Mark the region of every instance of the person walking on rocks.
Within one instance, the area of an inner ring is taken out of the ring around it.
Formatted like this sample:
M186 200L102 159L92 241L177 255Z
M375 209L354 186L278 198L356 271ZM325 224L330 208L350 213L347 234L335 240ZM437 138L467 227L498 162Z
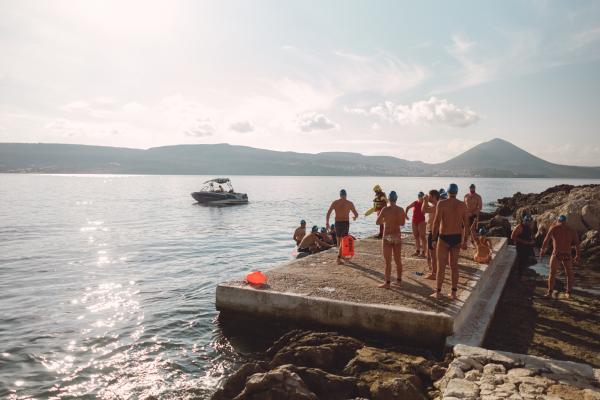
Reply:
M425 196L423 192L418 192L418 199L416 200L406 207L405 213L408 215L409 210L413 208L412 223L412 229L415 240L416 252L411 256L425 257L426 247L427 247L426 240L426 229L425 216L422 210Z
M438 265L436 291L430 296L438 299L442 297L441 291L445 275L446 264L450 262L451 274L451 284L452 284L450 296L453 299L457 299L457 294L459 274L458 267L458 259L461 248L466 250L466 241L469 236L469 228L467 208L464 202L457 199L458 187L455 183L451 183L447 191L449 198L438 202L436 212L433 229L433 239L437 239L436 246Z
M570 298L572 292L574 280L573 267L573 262L578 263L580 259L580 252L579 238L576 231L567 225L567 217L564 215L560 215L557 222L548 231L540 250L540 259L544 255L549 241L552 240L553 250L550 260L550 271L548 279L548 290L544 297L551 297L554 289L554 283L559 263L561 263L565 271L567 282L566 298ZM572 249L574 246L576 250L576 254L574 260L572 257Z
M401 228L405 223L406 215L404 210L396 205L398 197L395 191L391 191L388 196L389 204L381 210L376 222L379 225L384 225L383 242L382 246L385 263L385 282L378 287L382 288L389 289L391 281L391 265L393 256L396 265L397 275L396 284L400 286L402 279L401 244Z
M531 257L535 256L533 249L535 242L531 225L532 216L525 214L520 220L517 226L512 230L511 239L516 246L518 265L518 275L521 277L525 268L529 266L529 261Z
M331 213L335 210L335 230L338 246L338 251L337 264L343 264L343 259L341 255L341 245L342 238L349 235L350 213L353 213L353 220L357 220L358 213L353 203L347 199L347 193L345 189L341 189L339 194L340 198L332 202L326 214L326 228L329 229L329 224Z

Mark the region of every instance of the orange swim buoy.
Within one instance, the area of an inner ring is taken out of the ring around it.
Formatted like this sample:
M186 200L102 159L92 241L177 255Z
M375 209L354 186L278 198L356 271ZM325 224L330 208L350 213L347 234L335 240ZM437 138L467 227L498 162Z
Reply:
M253 271L246 276L246 280L249 284L256 285L262 285L266 283L267 281L267 277L262 272L258 271Z
M354 256L354 243L355 239L353 236L349 235L342 238L340 246L341 246L341 256L345 258Z

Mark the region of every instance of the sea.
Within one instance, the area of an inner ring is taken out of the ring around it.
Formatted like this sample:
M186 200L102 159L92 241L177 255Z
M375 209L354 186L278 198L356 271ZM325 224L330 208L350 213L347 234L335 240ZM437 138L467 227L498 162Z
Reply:
M484 209L493 210L496 199L519 192L539 192L558 184L600 183L592 180L384 177L317 177L231 176L236 191L248 193L250 204L231 207L209 207L196 204L189 193L199 190L208 176L76 175L0 174L0 399L125 398L206 399L247 355L249 350L240 348L222 329L215 306L215 290L217 283L240 277L253 270L267 270L296 256L291 234L303 218L309 225L325 226L325 212L343 187L361 214L371 207L373 186L378 183L387 192L395 189L403 206L412 203L420 191L443 188L455 181L463 195L472 182L484 199ZM360 238L377 232L374 215L352 222L351 233Z

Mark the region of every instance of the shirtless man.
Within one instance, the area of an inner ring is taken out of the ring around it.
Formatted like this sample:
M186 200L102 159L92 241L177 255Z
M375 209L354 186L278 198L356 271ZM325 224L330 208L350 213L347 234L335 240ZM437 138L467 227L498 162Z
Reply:
M447 191L449 198L445 200L440 200L437 204L436 214L433 227L433 239L436 246L438 265L436 291L430 296L438 299L442 297L441 292L445 274L445 269L448 262L450 263L451 273L451 284L452 284L450 296L453 299L457 299L457 288L459 275L458 268L458 259L461 248L466 250L466 243L469 233L467 210L465 203L457 199L458 187L455 183L451 183Z
M313 254L318 252L324 250L331 248L333 246L320 239L318 235L319 231L318 226L313 226L310 233L305 236L304 237L298 247L298 251L302 253L306 253L307 252Z
M353 220L357 220L358 214L353 203L346 198L347 194L345 188L340 191L340 199L333 201L326 215L326 227L329 228L329 222L332 211L335 211L335 231L339 249L338 253L337 262L339 264L343 264L343 259L341 255L341 239L349 234L349 221L350 213L353 212Z
M436 190L432 190L425 196L422 207L422 212L428 216L426 227L427 235L427 258L430 269L429 274L424 278L426 279L435 280L437 271L437 257L435 249L433 245L433 225L435 218L436 207L439 200L439 192Z
M490 262L493 254L492 245L490 241L486 236L486 229L482 227L476 232L476 223L471 224L471 236L475 238L475 249L473 254L473 258L475 262L479 263L486 264Z
M466 205L468 214L469 222L470 227L475 221L479 222L479 214L482 209L482 199L480 195L476 193L476 187L473 183L469 187L469 193L464 196L464 202ZM476 239L475 235L472 235L471 239L474 244L475 239Z
M401 234L400 227L405 224L406 216L405 212L402 208L397 206L396 203L398 197L395 191L391 191L388 197L389 205L381 210L376 222L379 225L384 225L383 245L383 253L385 261L385 282L378 287L382 288L389 289L391 280L391 260L393 255L397 271L397 285L401 285L402 277L401 248Z
M565 270L567 281L567 287L566 298L570 298L572 292L574 279L573 268L573 262L578 263L580 259L580 252L579 239L576 231L569 227L566 223L567 217L563 215L558 217L558 222L549 229L540 250L540 259L544 255L549 241L552 240L553 250L550 260L550 271L548 279L548 290L544 297L551 297L553 291L555 279L559 262L560 262ZM573 260L571 251L574 245L576 249L576 255Z
M293 239L295 241L297 246L299 246L302 240L306 234L306 223L305 219L300 221L300 226L294 230Z

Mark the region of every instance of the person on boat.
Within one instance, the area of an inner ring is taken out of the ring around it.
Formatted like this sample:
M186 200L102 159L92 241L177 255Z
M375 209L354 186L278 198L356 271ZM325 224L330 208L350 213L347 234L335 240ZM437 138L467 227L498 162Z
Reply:
M396 284L400 285L402 280L401 241L401 226L405 225L406 215L404 210L396 205L398 197L395 191L391 191L388 197L390 204L382 209L376 221L377 225L384 225L383 242L382 246L385 263L385 282L378 287L382 288L389 289L391 281L391 265L393 256L397 272Z
M425 279L435 280L437 271L437 258L436 251L433 245L434 242L433 237L433 225L435 218L435 213L438 201L439 201L439 192L436 190L430 190L428 194L424 198L422 208L422 212L427 215L427 222L426 226L427 238L427 245L426 249L427 261L429 269L429 273L425 277Z
M479 221L479 215L482 209L482 198L476 191L476 187L474 183L469 186L469 192L464 197L464 202L466 205L468 214L469 222L469 226L474 225L472 224ZM474 243L476 236L476 229L471 238Z
M579 242L579 238L576 231L567 225L567 217L564 215L560 215L556 223L549 229L545 239L540 250L540 258L544 256L547 245L552 241L553 249L550 261L550 270L548 280L548 289L544 297L551 297L554 289L554 283L559 263L564 267L567 283L566 299L571 297L574 282L573 263L579 263L581 252ZM572 256L572 248L575 246L576 254L574 258Z
M535 256L533 248L535 244L533 233L531 226L532 217L528 214L524 214L519 222L513 230L511 234L511 239L516 247L518 266L518 275L522 276L523 272L530 264L531 258Z
M380 185L375 185L373 189L375 195L373 201L373 207L366 212L365 217L376 211L378 217L383 208L387 206L387 198ZM381 239L383 235L383 225L379 225L379 233L376 239Z
M333 245L337 246L337 239L335 229L335 224L332 224L329 228L328 233L331 238Z
M311 232L304 236L304 237L298 246L298 253L308 253L313 254L330 248L333 246L320 239L319 234L319 229L316 225L312 227Z
M450 297L457 300L458 280L459 276L458 265L458 259L461 248L466 249L466 241L469 235L469 230L467 209L465 203L457 199L458 187L455 183L451 183L447 191L449 198L438 202L436 212L433 228L433 237L436 248L438 264L438 269L436 279L436 291L430 296L438 299L442 297L441 293L445 274L446 266L449 262L451 271L451 290Z
M488 264L491 260L493 252L492 245L490 241L486 236L486 229L482 227L476 233L475 229L477 225L475 220L471 226L471 236L475 238L475 249L473 254L473 258L475 262L484 264Z
M418 192L418 199L416 200L406 207L405 213L408 215L410 209L413 209L412 222L412 230L415 241L416 251L411 256L425 257L426 247L427 247L426 240L426 230L425 215L422 210L424 202L424 192Z
M217 191L219 193L223 193L224 191L224 187L223 189L222 185L219 185Z
M331 213L335 211L335 231L338 244L338 250L337 264L343 264L344 261L341 255L342 250L340 244L343 237L349 235L350 213L353 213L353 220L357 220L358 213L353 203L347 199L347 193L345 189L341 189L339 194L340 198L332 202L326 214L326 226L328 229Z
M296 243L297 247L298 246L306 234L306 222L303 218L300 222L300 226L296 228L293 235L293 239Z

